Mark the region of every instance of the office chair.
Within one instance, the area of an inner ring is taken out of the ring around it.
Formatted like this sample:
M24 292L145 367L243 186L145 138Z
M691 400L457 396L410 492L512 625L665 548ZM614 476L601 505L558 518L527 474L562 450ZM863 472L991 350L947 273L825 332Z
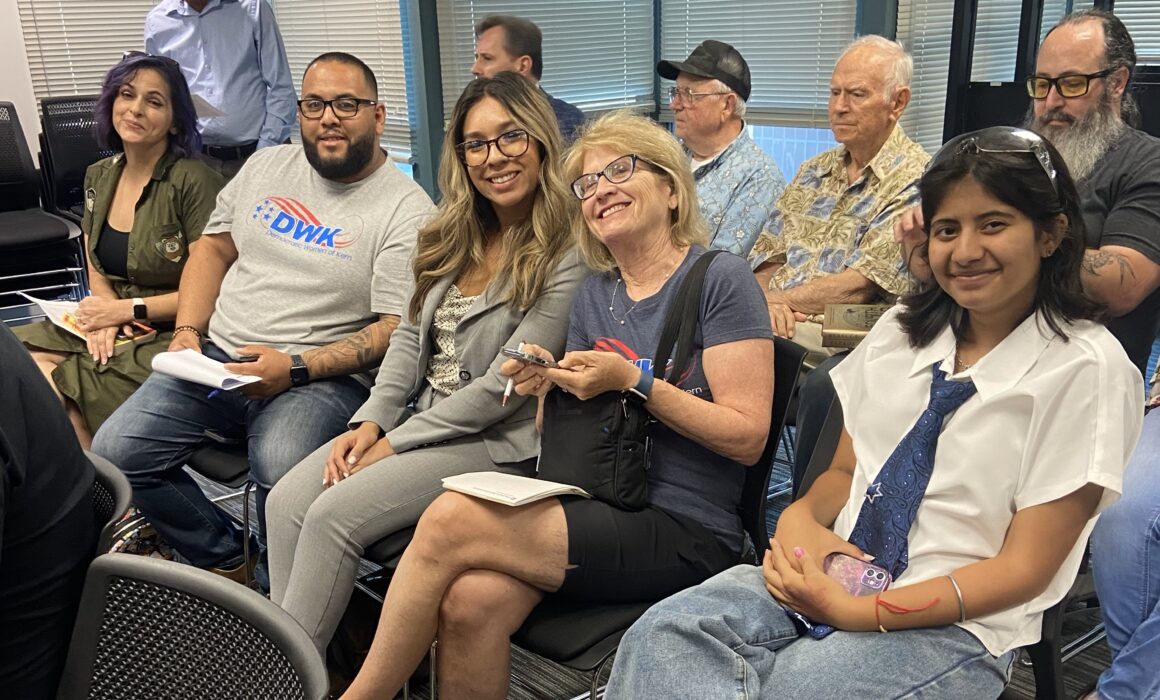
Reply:
M41 297L67 296L75 300L84 295L84 270L80 228L74 223L40 209L40 183L14 105L9 102L0 102L0 309L23 308L27 302L13 293L20 290Z
M97 545L97 556L108 552L116 537L118 526L131 505L132 491L131 486L122 472L104 458L86 450L85 455L93 465L96 473L93 488L93 499L94 513L100 532Z
M325 666L308 634L284 611L259 594L195 567L159 559L122 554L105 554L94 560L89 569L57 699L62 700L89 698L145 699L150 698L264 698L320 700L327 696L328 684Z

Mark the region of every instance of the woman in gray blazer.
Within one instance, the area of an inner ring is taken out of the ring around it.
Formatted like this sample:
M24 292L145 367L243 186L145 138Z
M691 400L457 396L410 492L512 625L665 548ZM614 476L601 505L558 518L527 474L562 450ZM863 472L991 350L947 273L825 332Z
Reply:
M442 477L502 467L531 472L539 449L535 424L536 402L515 395L505 402L500 349L526 340L559 352L564 348L570 308L586 269L579 261L569 230L576 211L561 172L561 138L551 108L540 90L512 73L470 82L457 104L444 140L439 177L443 198L437 215L419 232L414 261L414 290L407 318L394 332L370 397L350 421L351 430L324 446L291 470L271 493L268 504L271 598L300 622L324 651L351 596L359 558L367 545L415 524L426 506L440 494Z

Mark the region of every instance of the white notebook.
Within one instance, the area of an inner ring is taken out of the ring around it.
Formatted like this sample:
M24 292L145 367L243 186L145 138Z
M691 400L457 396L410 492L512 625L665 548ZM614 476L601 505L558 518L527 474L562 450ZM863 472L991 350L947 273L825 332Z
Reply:
M590 494L578 487L539 479L492 471L463 474L442 479L442 484L444 488L509 506L519 506L554 496L573 495L591 498Z
M195 383L228 391L260 380L259 376L238 374L225 369L224 364L208 357L192 349L186 349L175 352L161 352L152 359L152 369L157 372Z

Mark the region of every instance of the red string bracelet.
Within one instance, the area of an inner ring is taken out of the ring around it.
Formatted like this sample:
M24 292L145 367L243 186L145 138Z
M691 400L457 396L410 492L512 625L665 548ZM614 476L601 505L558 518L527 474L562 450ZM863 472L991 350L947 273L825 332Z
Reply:
M910 608L885 601L880 598L882 591L875 595L874 601L875 605L875 616L878 629L881 633L889 632L882 625L880 617L880 607L886 608L888 612L895 614L903 614L924 611L934 606L942 599L935 597L922 607Z

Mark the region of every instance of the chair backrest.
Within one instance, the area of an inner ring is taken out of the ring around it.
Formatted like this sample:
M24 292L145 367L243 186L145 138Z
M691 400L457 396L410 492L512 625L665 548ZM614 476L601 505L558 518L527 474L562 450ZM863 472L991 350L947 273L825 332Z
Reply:
M742 494L740 514L744 526L753 542L759 561L768 545L769 536L766 523L769 481L773 468L774 458L786 420L787 415L807 352L805 348L787 339L775 337L774 360L774 391L769 435L760 461L748 468Z
M122 472L104 458L91 452L85 451L86 456L93 465L96 473L92 494L95 520L100 530L97 546L97 556L106 552L111 548L114 533L119 522L129 510L132 494L131 486Z
M85 173L89 166L102 158L112 155L112 151L100 149L96 139L94 109L97 98L94 94L65 97L44 98L41 103L41 119L50 194L56 208L63 211L83 204L84 198L83 185Z
M59 692L58 700L89 698L275 698L317 700L326 697L328 681L324 663L308 634L286 612L254 591L203 570L176 562L124 554L106 554L95 559L89 568Z
M0 211L13 211L36 208L39 204L39 184L34 164L14 105L10 102L0 102Z

